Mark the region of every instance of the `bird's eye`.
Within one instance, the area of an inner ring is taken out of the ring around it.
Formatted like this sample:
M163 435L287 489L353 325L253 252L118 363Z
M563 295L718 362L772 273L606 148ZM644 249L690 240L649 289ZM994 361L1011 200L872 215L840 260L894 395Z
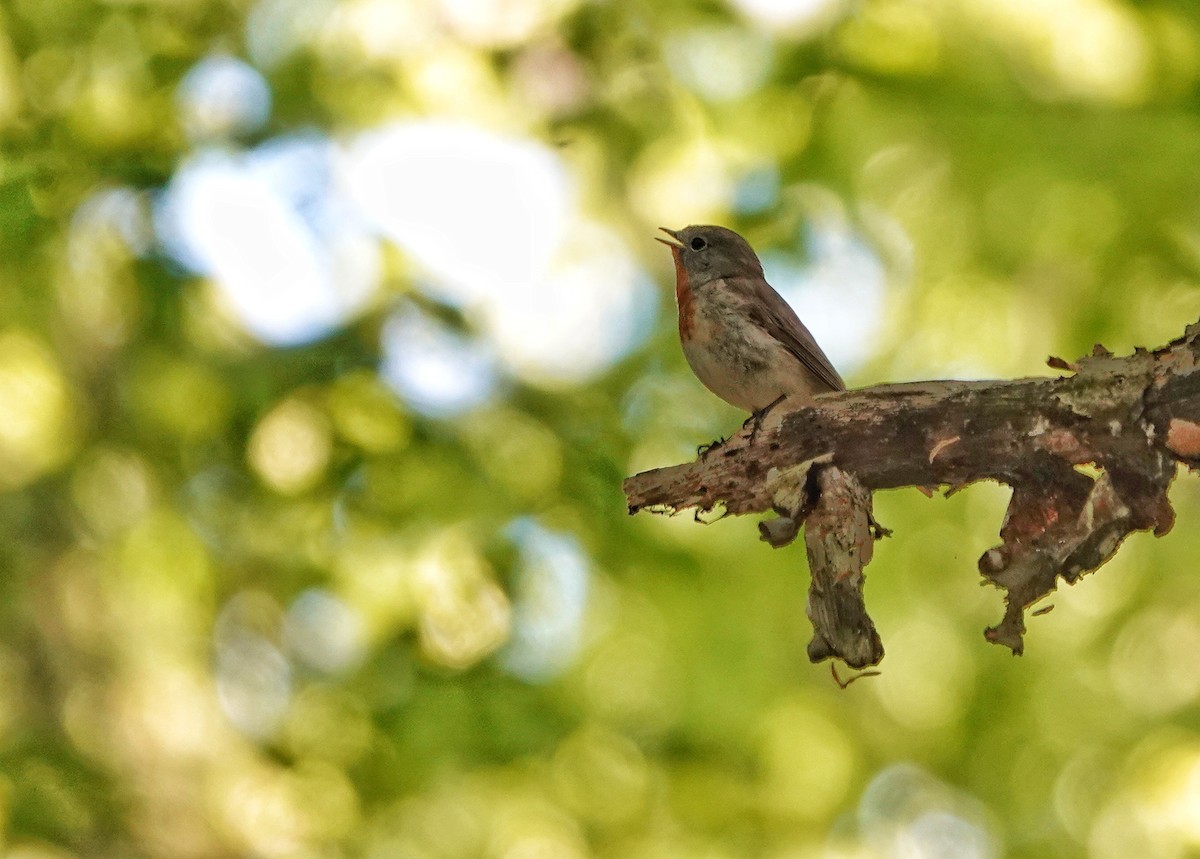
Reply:
M703 238L697 237L692 239L690 245L693 251L698 251L703 250L707 246L707 242Z

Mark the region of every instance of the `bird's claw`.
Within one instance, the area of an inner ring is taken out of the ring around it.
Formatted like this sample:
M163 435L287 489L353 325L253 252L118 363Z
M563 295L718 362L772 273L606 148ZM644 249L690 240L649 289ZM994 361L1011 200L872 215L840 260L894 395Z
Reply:
M748 425L752 424L752 428L749 440L749 444L753 444L762 426L763 421L769 412L786 398L786 394L782 394L763 408L752 413L750 417L743 423L743 429Z
M718 449L725 444L727 439L723 438L720 438L710 443L697 446L697 455L702 459L706 459L709 454L714 450Z

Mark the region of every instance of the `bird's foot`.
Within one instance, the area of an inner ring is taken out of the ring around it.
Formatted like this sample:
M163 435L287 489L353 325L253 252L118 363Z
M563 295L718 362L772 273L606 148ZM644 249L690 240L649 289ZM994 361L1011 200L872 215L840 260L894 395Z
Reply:
M763 421L769 412L786 398L786 394L782 394L763 408L752 413L750 417L743 423L743 428L752 424L752 428L749 440L751 446L754 442L758 433L761 429Z
M718 449L725 444L727 439L720 438L710 443L701 445L697 447L697 454L703 461L713 451Z

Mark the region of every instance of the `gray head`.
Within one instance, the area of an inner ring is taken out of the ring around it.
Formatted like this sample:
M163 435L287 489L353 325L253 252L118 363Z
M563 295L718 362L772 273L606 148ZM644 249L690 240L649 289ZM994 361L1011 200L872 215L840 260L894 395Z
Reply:
M693 288L719 278L741 276L753 276L762 277L763 271L757 256L746 240L732 230L716 225L692 225L678 231L659 228L671 238L655 238L671 247L678 271L686 274L688 284Z

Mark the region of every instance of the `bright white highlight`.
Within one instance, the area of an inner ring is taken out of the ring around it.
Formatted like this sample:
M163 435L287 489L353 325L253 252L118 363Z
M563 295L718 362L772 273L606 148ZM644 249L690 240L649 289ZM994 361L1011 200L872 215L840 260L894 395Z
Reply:
M385 382L414 409L430 416L447 417L466 411L485 402L491 394L496 381L492 357L482 346L414 310L406 309L395 313L385 325L382 336L384 355L380 373Z
M772 43L763 35L741 27L708 27L686 31L670 36L665 45L666 59L673 74L691 88L712 101L729 101L744 97L761 86L769 69L772 58Z
M571 665L580 647L584 612L587 602L590 574L587 558L581 546L572 536L547 530L532 519L520 519L507 530L521 548L516 574L512 637L500 660L510 672L527 680L538 681L550 679Z
M338 674L357 666L361 660L365 649L365 632L362 618L341 600L325 589L311 588L302 592L289 607L284 618L284 640L290 652L309 666L329 674Z
M771 29L783 30L794 36L814 35L826 29L847 4L845 0L731 0L732 4L748 17L760 24Z
M873 855L918 858L994 859L1004 854L1003 847L989 822L985 808L974 798L951 787L913 764L897 762L880 771L865 788L858 808L857 821L862 841L871 847Z
M434 297L464 309L494 341L498 357L513 371L533 382L548 383L577 381L602 370L634 344L653 308L653 295L621 241L613 234L579 218L569 175L555 152L537 143L453 123L428 121L399 124L364 135L347 146L341 166L352 197L370 221L423 268L428 277L419 285Z
M328 146L323 140L281 140L242 156L216 151L201 152L184 164L169 185L159 207L159 231L170 253L190 268L213 279L236 317L249 332L271 345L292 345L316 340L348 321L367 302L378 280L378 252L373 239L356 226L356 220L329 186Z
M191 136L203 138L220 137L257 130L268 120L271 108L271 92L266 80L255 68L237 59L226 56L212 56L199 61L182 80L177 97L185 127Z
M526 381L548 385L580 382L606 369L651 331L657 295L618 235L580 215L570 175L556 152L535 141L444 121L412 121L364 133L337 149L321 136L279 139L244 154L206 148L183 164L158 202L155 227L165 248L176 260L215 283L224 307L254 336L271 345L298 345L315 340L348 323L372 301L381 265L377 234L396 244L415 265L415 285L435 300L459 308L484 344L480 350L436 326L396 323L385 336L384 376L403 397L432 414L453 414L481 401L495 381L490 356ZM397 332L418 328L415 343L440 344L426 355L404 345ZM469 369L462 380L451 353L464 356Z
M471 127L431 122L400 124L364 135L351 145L343 165L352 198L390 239L437 276L440 296L465 306L484 299L492 289L513 287L543 278L561 238L571 205L566 173L551 151L530 141L503 137Z
M580 379L605 368L614 358L629 349L646 333L654 295L621 240L613 232L594 224L580 224L573 229L563 252L543 280L520 283L486 304L486 325L500 353L511 367L528 378L543 381Z
M260 67L270 69L292 55L296 50L312 44L329 25L329 19L339 7L338 0L258 0L246 18L246 43L251 60Z

